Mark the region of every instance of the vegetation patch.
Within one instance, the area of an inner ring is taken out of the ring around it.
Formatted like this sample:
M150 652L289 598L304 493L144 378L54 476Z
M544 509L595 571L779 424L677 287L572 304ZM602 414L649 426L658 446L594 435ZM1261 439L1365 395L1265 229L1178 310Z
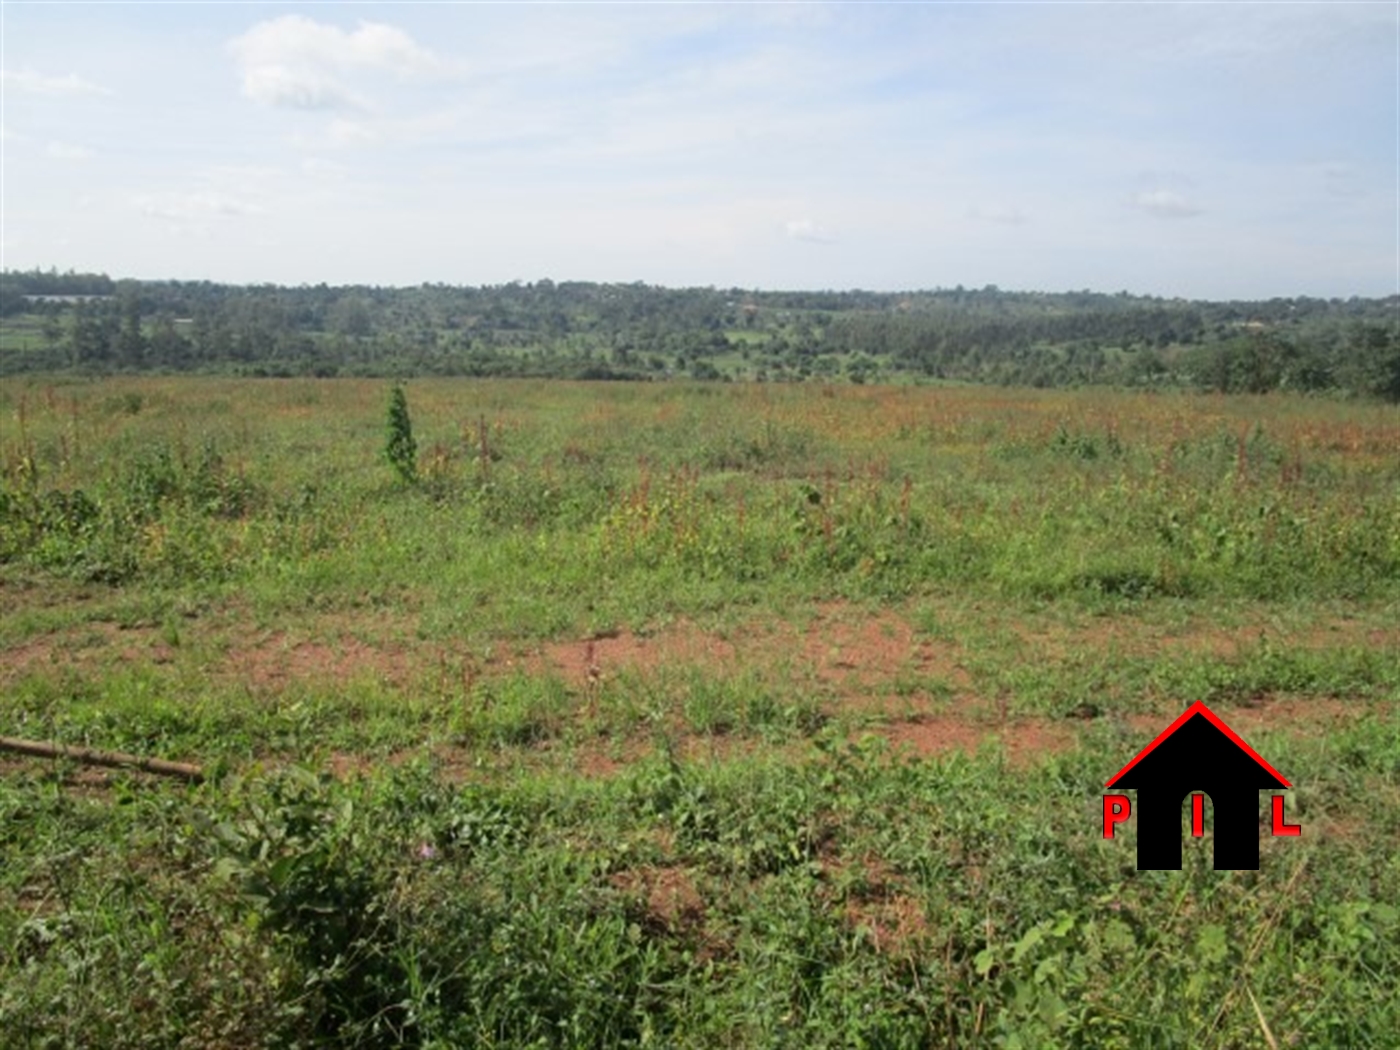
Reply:
M1359 400L878 385L858 385L607 384L457 379L401 386L414 441L392 458L394 389L380 380L46 377L0 389L0 715L5 734L202 764L203 785L14 755L0 763L0 1019L15 1046L1030 1046L1255 1045L1264 1019L1280 1045L1382 1046L1400 1026L1400 875L1391 848L1400 830L1400 476L1393 409ZM1177 872L1137 872L1131 824L1104 841L1098 802L1106 779L1194 700L1203 700L1293 781L1286 804L1303 837L1263 840L1259 871L1214 872L1210 821Z

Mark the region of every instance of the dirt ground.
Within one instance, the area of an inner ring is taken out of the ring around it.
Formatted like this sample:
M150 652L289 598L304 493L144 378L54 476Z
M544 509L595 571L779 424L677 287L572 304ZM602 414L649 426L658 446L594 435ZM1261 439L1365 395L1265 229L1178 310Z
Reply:
M968 663L977 657L963 643L917 629L914 614L901 610L869 611L830 602L787 620L756 620L710 631L684 619L647 631L624 630L543 644L503 643L482 657L448 641L418 641L412 620L389 613L309 616L294 628L252 629L229 614L208 626L89 623L31 637L0 651L0 689L31 675L89 674L116 667L160 667L184 680L240 682L259 694L275 694L293 685L371 679L408 692L431 684L446 691L504 674L549 674L582 696L594 695L612 679L658 674L675 667L729 674L752 669L766 680L813 695L827 714L859 712L894 751L923 756L999 745L1014 763L1073 748L1098 711L1086 710L1082 718L1008 716L1004 698L979 694ZM1384 630L1355 619L1336 617L1289 634L1266 622L1226 626L1211 623L1159 624L1128 618L1026 624L992 612L985 628L998 633L1004 648L1026 663L1042 663L1091 656L1197 653L1227 659L1266 636L1278 646L1366 645L1400 651L1400 627ZM1266 725L1311 733L1358 716L1358 705L1340 700L1265 696L1231 708L1227 719L1242 735ZM589 775L609 775L652 752L648 739L599 742L572 752L567 760ZM699 737L678 742L683 754L720 758L752 744L740 738ZM1132 714L1127 724L1146 735L1161 727L1160 715ZM438 747L438 759L448 770L468 764L452 747ZM332 761L333 768L348 775L367 761L348 754Z

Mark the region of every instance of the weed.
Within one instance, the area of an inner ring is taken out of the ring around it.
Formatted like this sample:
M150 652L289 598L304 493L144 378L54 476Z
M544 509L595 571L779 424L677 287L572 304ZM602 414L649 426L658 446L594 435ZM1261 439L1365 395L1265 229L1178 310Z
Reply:
M385 458L402 481L410 483L417 479L417 447L408 410L406 395L402 387L396 384L391 390L387 415L386 427Z

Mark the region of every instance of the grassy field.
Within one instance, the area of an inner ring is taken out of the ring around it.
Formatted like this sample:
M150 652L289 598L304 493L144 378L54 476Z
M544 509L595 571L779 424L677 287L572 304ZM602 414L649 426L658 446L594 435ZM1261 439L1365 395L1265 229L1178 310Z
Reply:
M0 390L0 733L201 763L211 775L202 786L0 754L0 1046L601 1046L1393 1047L1400 1008L1400 418L1393 407L1287 397L1233 398L935 388L419 381L405 387L418 446L416 482L399 481L383 456L388 388L382 381L138 379L13 381ZM1209 826L1178 872L1136 872L1133 830L1101 838L1102 784L1192 701L1204 700L1295 784L1286 804L1300 839L1262 838L1260 871L1213 872Z

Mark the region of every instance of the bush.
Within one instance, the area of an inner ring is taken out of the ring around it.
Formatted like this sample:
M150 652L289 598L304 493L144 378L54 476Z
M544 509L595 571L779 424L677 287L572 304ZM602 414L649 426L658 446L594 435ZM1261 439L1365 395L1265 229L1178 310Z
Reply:
M417 448L413 433L405 394L401 386L396 385L391 392L388 410L385 457L402 480L409 483L416 479L416 464Z

